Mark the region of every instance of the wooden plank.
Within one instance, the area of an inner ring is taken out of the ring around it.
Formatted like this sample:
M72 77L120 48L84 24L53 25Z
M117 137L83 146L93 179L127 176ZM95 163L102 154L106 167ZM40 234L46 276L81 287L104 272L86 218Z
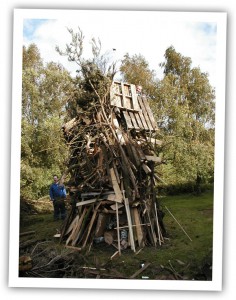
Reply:
M121 203L123 198L120 188L118 184L114 169L112 168L110 168L110 172L112 184L115 194L116 197L115 197L113 201L119 202Z
M107 215L102 213L99 213L96 226L95 233L95 237L98 237L103 236L106 226L107 219Z
M137 208L132 208L134 218L134 222L136 226L135 228L136 228L137 237L139 246L142 247L144 247L144 239L141 225L138 210Z
M147 124L144 116L142 111L141 110L138 114L143 125L143 127L145 130L149 130L149 128Z
M95 198L93 199L86 200L76 203L77 208L78 207L91 204L96 202L97 201L102 201L100 200L99 200Z
M161 158L156 156L152 156L146 155L146 159L149 161L158 162L156 163L161 163L162 161L162 159Z
M150 122L151 122L153 129L158 129L158 127L156 121L154 117L153 112L152 112L147 99L144 95L142 98L143 99L143 103L146 109L147 113L149 117Z
M150 138L150 141L152 144L161 146L163 143L163 141L153 138Z
M154 130L154 129L149 119L148 114L145 107L143 103L143 101L142 97L139 96L138 99L140 106L142 110L143 115L145 119L147 125L149 129L150 130Z
M121 81L121 85L120 83L121 87L122 95L122 101L121 105L122 107L126 107L125 98L125 90L124 85Z
M148 264L145 264L142 268L137 271L131 276L130 275L130 279L134 279L136 277L146 269L148 268L151 263L146 263Z
M156 247L157 239L153 226L149 212L146 202L144 202L145 204L145 206L148 218L150 225L152 235L154 244Z
M133 112L128 112L129 115L132 122L133 126L135 129L139 129L139 125L137 124L135 116Z
M72 241L72 245L73 247L76 243L75 240L77 241L79 234L80 230L85 214L87 210L86 207L83 211L82 215L77 219L71 234L68 238L66 242L66 246L67 245Z
M96 206L91 219L88 230L87 235L84 241L82 248L84 248L85 247L91 231L93 225L97 214L98 209L101 203L98 203Z
M74 227L76 223L77 223L79 219L79 215L77 215L73 220L70 225L65 234L66 235L70 233Z
M146 174L150 174L151 173L151 169L145 164L143 162L142 167Z
M127 111L124 110L123 113L126 123L128 129L132 129L133 127L133 125L129 115Z
M116 212L117 226L117 233L118 243L118 247L119 255L121 255L120 239L119 222L119 217L118 208L119 210L118 205L118 204L116 201Z
M81 251L82 249L82 248L70 246L66 245L65 248L71 249L77 251Z
M141 121L139 113L134 113L134 116L138 125L139 129L144 129L144 127L142 121Z
M113 210L116 210L116 204L118 205L118 209L119 209L125 205L118 203L116 203L114 204L109 207Z
M130 88L131 87L132 98L133 106L132 105L133 109L138 110L140 110L140 106L139 106L137 98L136 89L135 85L131 84Z
M135 253L136 249L135 251L135 245L133 233L132 223L131 219L130 210L129 206L128 199L124 197L124 200L126 211L128 223L129 233L131 248Z

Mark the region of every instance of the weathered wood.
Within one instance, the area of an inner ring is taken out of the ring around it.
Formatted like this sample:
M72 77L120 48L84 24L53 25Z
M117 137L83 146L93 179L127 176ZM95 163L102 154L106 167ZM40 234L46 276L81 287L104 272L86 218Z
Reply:
M150 174L151 173L151 169L144 163L143 162L142 167L146 174Z
M77 203L76 204L77 207L88 205L89 205L98 201L101 201L101 199L94 198L94 199L85 200Z
M146 110L146 108L143 102L143 98L140 96L138 96L138 101L140 106L142 110L142 112L144 117L149 130L153 131L154 129L149 119L148 114Z
M36 232L34 231L27 231L29 232L24 232L20 233L20 237L33 234Z
M137 98L136 89L135 85L132 84L130 85L131 89L133 104L133 109L137 110L141 110L140 109Z
M152 161L157 163L161 163L162 161L163 160L159 157L155 156L146 155L146 159L149 161Z
M71 246L66 245L65 248L77 251L81 251L82 249L82 248Z
M97 213L99 207L101 203L98 203L95 208L90 222L87 234L85 240L84 240L82 248L84 248L86 245L88 239L90 235L91 230L95 220Z
M156 121L151 110L148 102L146 97L145 96L141 98L143 98L143 103L145 107L147 114L152 125L153 129L157 129L158 128L157 125Z
M116 251L110 258L110 260L111 260L118 257L119 255L120 257L120 251Z
M110 174L113 187L115 194L116 197L115 197L113 201L116 201L121 203L122 201L122 197L123 199L122 194L120 188L118 184L117 179L115 175L114 169L112 167L110 170Z
M136 121L135 114L134 113L130 111L130 112L127 113L129 114L133 127L133 128L137 129L141 129L140 128Z
M106 231L104 234L104 239L107 244L111 245L113 243L114 239L114 238L116 235L116 231L114 230L109 230L111 231Z
M136 227L136 232L139 246L142 247L144 247L144 238L141 225L140 219L139 215L138 210L137 208L131 208L133 212L134 220L136 226L135 229Z
M131 248L135 253L135 245L133 233L132 223L131 219L130 210L129 206L128 199L124 197L124 201L126 210L127 217L129 230L130 244L131 242Z
M78 234L83 220L84 216L86 212L86 210L85 208L81 216L78 215L76 218L75 223L74 223L72 231L70 235L67 239L66 241L66 245L68 245L71 241L73 242Z
M120 235L119 222L119 214L118 207L118 203L116 203L116 212L117 226L117 231L118 245L118 250L120 256L121 254L120 239Z
M97 224L95 230L95 237L98 237L103 236L106 226L107 219L107 215L103 213L99 213L97 221Z
M130 117L127 111L125 110L124 109L123 113L127 126L128 129L132 129L133 127L133 125Z
M142 268L137 271L131 276L130 275L130 279L134 279L135 278L150 266L151 263L146 263L148 264L145 264Z

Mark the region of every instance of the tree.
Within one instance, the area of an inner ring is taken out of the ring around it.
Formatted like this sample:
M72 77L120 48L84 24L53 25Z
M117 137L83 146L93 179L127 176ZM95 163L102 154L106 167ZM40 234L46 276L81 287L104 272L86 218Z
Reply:
M69 74L61 65L51 62L44 65L38 49L36 45L32 44L27 48L23 46L23 69L22 73L23 77L22 88L22 116L21 157L21 197L25 199L33 199L41 197L48 193L48 188L53 173L60 173L64 165L64 161L66 158L66 149L61 129L65 112L66 104L71 95L73 88L72 80Z
M170 46L165 53L165 62L161 65L164 69L164 78L158 84L158 88L157 99L155 105L156 112L161 121L159 125L164 135L164 141L163 156L167 162L172 166L170 167L163 166L163 171L166 177L171 181L195 181L197 190L199 189L199 184L213 174L214 166L214 111L215 105L214 100L215 96L214 91L209 82L207 73L202 73L199 68L191 68L191 59L183 56Z
M137 85L142 85L144 93L151 98L155 97L155 91L157 83L154 70L150 70L148 62L145 59L142 55L135 55L131 57L130 57L128 53L124 56L120 69L120 70L123 76L123 81L131 83Z
M71 43L66 45L66 49L62 50L56 45L56 51L61 55L66 56L68 60L77 64L77 76L73 79L74 87L74 97L71 98L67 106L67 115L69 119L78 116L76 115L82 111L87 111L95 105L98 100L98 95L108 95L112 81L116 73L116 62L110 61L108 53L102 54L101 49L102 51L101 41L94 38L91 41L93 58L87 59L83 59L84 39L84 35L79 27L77 32L74 32L73 29L67 29L71 36Z

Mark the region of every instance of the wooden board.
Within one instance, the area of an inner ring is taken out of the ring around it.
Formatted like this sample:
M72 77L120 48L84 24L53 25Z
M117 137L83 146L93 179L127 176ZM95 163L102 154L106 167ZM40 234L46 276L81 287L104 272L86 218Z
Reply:
M149 130L149 128L147 124L144 116L142 111L140 111L139 114L140 119L143 125L143 127L145 130Z
M136 113L130 112L129 111L129 115L133 125L133 128L138 129L140 129L139 126L136 121L135 114Z
M91 230L95 220L97 213L99 207L101 203L98 203L96 206L96 207L93 213L92 217L90 221L89 226L85 240L84 240L82 248L84 248L86 245L88 239L90 235Z
M142 97L143 101L143 103L147 112L149 119L152 125L153 129L157 129L157 124L154 117L150 107L148 101L146 97Z
M112 184L115 194L115 197L113 201L115 201L121 203L123 199L123 197L119 186L117 180L114 169L112 168L110 168L110 172Z
M137 100L136 88L135 85L131 84L130 87L131 85L131 89L133 104L133 109L138 110L140 110L140 107Z
M162 159L161 158L156 156L152 156L146 155L146 159L149 161L152 161L157 163L161 163L162 161Z
M143 115L144 117L149 130L152 130L150 131L154 130L154 129L149 119L148 114L146 110L144 103L143 105L143 101L142 97L138 96L138 100L141 108L142 110Z
M133 125L129 115L127 111L124 110L123 113L127 126L128 129L132 129L133 127Z
M138 243L140 247L144 247L144 238L139 216L138 210L135 206L135 208L131 208L133 213L134 221L134 222L136 226L136 228L135 226L138 242Z
M93 199L87 200L76 203L77 208L78 207L91 204L96 202L97 201L99 200L95 198Z

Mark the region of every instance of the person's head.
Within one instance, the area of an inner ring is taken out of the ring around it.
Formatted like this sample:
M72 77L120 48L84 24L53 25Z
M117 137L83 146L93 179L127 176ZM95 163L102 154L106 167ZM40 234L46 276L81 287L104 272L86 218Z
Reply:
M58 181L58 176L57 175L53 175L53 179L54 183L57 183Z
M136 91L139 95L142 91L142 86L141 85L137 85L136 87Z

